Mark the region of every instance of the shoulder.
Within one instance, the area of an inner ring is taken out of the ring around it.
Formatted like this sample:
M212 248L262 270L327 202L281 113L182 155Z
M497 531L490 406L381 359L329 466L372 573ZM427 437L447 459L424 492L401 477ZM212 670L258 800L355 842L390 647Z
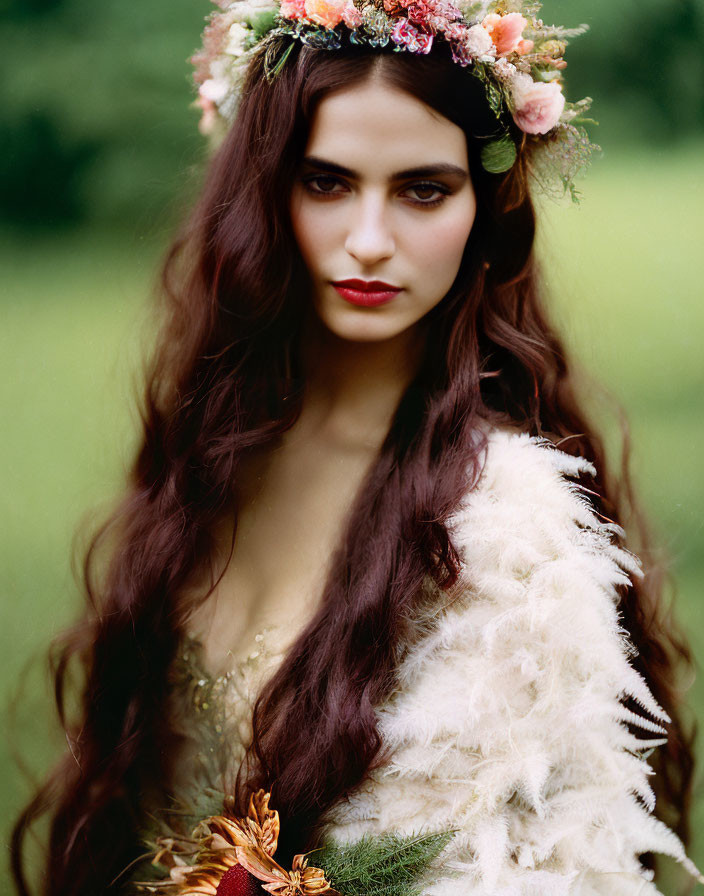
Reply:
M592 463L559 450L549 440L496 430L489 435L482 475L449 523L462 563L460 580L445 605L432 610L422 638L409 649L398 670L399 686L395 698L382 714L386 735L394 742L403 741L412 729L430 739L449 733L455 743L464 739L493 766L503 747L514 762L517 750L533 757L549 745L566 755L581 748L576 732L590 724L592 737L608 742L623 733L611 723L618 719L639 723L649 733L662 735L667 717L629 661L637 652L621 622L619 588L642 574L638 557L616 544L615 536L624 534L618 525L598 518L585 487L575 480L580 473L595 474ZM620 702L632 696L651 718L635 717Z
M532 575L547 571L572 581L586 575L607 590L618 584L629 585L633 577L643 576L638 557L616 543L626 535L619 525L598 515L590 496L590 488L581 480L595 477L597 472L592 463L583 457L570 455L547 439L518 432L495 429L488 433L482 471L476 486L467 492L448 524L463 562L465 580L475 579L474 587L482 587L481 575L491 575L496 586L502 578L518 587L517 596L523 593Z
M486 490L515 493L527 495L534 491L536 486L545 485L550 482L557 486L566 477L574 477L584 473L595 476L596 471L592 463L583 457L570 455L544 436L532 436L525 432L504 428L493 428L485 432L487 447L483 475L478 487L480 493Z
M585 476L593 478L598 474L593 464L584 457L571 455L546 438L512 430L494 429L487 433L482 472L476 486L468 491L451 523L460 538L468 534L463 528L482 516L498 524L503 516L507 527L518 512L522 521L526 513L533 515L534 525L522 530L525 536L535 539L555 528L574 525L598 529L608 535L625 535L621 527L605 520L599 523L587 487L577 481Z

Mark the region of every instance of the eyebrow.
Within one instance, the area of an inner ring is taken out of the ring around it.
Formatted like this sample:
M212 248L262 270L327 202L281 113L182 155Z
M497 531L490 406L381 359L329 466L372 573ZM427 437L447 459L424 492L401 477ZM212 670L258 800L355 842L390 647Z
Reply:
M403 170L392 173L390 179L393 181L442 175L448 175L465 179L469 177L468 172L462 167L449 163L440 162ZM303 159L303 164L353 179L359 179L358 173L353 170L316 156L308 156Z

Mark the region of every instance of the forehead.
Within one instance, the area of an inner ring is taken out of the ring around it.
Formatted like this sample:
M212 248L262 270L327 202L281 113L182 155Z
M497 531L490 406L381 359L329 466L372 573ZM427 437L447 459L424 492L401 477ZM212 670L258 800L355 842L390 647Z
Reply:
M465 133L458 126L410 94L376 80L370 80L327 95L317 106L305 153L363 172L381 173L416 167L432 162L446 162L468 167Z

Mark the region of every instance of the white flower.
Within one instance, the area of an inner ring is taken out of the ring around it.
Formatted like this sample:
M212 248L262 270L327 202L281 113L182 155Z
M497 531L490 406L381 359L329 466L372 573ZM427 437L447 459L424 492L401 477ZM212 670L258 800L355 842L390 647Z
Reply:
M500 80L506 80L511 81L517 74L516 66L509 62L503 57L498 57L493 66L493 71Z
M224 51L227 54L236 57L241 56L245 51L245 41L249 33L249 29L245 28L242 24L236 22L230 26L228 33L228 41Z
M469 55L481 62L489 62L494 60L496 51L492 40L489 34L483 26L478 24L470 27L467 31L465 47Z
M231 84L231 79L230 74L233 62L232 58L222 54L212 60L210 67L210 76L213 80L227 84Z
M234 22L247 22L252 18L266 11L276 11L279 7L270 0L238 0L228 8L228 14L231 15Z
M217 104L223 101L229 92L229 85L227 81L220 79L216 80L211 78L207 80L200 86L199 91L200 96Z

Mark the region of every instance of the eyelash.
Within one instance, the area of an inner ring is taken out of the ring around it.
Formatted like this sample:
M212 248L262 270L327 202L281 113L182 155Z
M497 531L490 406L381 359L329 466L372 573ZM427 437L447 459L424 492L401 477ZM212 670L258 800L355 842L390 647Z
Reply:
M431 188L443 195L435 199L431 200L410 199L410 203L418 207L427 208L440 205L452 191L446 186L440 183L425 181L419 181L408 186L406 189L426 189ZM313 175L303 179L303 185L309 192L316 196L332 196L339 195L339 193L323 190L316 189L311 185L316 181L326 181L336 183L343 183L333 175Z

